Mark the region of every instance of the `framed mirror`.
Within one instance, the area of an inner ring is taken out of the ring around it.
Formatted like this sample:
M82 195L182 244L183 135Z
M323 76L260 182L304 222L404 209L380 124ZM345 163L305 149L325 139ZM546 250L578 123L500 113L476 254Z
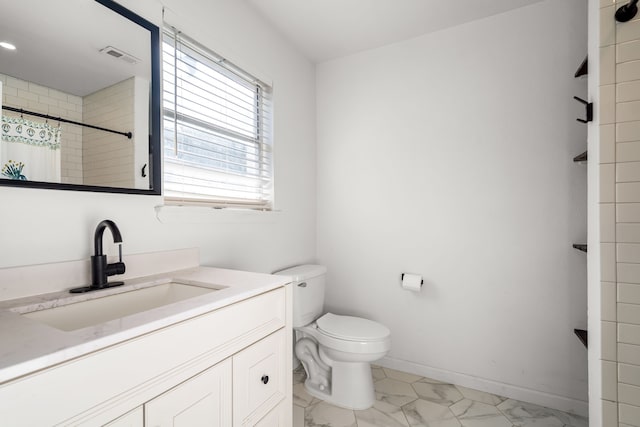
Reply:
M2 113L0 133L0 186L159 195L161 191L160 28L111 0L0 0L0 86Z

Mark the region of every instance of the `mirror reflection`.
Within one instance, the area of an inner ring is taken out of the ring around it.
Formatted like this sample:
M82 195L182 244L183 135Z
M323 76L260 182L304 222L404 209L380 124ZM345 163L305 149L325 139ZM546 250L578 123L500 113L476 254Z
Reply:
M0 0L0 91L2 95L2 120L0 134L0 184L7 185L6 180L150 190L153 181L150 174L150 87L152 76L151 35L150 31L96 1L84 0L23 0L19 1Z

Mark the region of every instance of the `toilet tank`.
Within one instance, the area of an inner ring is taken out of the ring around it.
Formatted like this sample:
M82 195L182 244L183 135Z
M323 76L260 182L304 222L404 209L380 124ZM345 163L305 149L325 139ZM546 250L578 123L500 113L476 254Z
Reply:
M273 274L289 276L292 278L293 294L293 327L300 327L310 324L322 314L323 309L325 286L326 267L321 265L316 265L306 264L279 271Z

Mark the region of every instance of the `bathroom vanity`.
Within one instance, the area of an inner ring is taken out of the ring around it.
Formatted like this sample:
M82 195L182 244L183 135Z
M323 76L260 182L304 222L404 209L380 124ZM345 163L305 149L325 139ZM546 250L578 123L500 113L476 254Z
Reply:
M126 257L129 272L122 287L99 291L100 295L70 294L65 289L82 284L89 263L75 262L0 270L0 294L4 297L0 302L0 418L5 425L22 425L197 426L290 426L292 413L291 398L291 296L288 277L196 266L198 251L186 250ZM66 271L67 283L59 277ZM21 291L32 294L18 296Z

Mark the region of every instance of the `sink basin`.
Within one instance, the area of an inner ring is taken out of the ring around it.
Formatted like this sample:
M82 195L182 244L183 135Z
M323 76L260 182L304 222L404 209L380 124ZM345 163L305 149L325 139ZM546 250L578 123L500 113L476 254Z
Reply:
M71 331L99 324L184 300L214 292L218 289L177 282L171 282L157 285L68 304L56 307L22 314L26 317L64 331Z

